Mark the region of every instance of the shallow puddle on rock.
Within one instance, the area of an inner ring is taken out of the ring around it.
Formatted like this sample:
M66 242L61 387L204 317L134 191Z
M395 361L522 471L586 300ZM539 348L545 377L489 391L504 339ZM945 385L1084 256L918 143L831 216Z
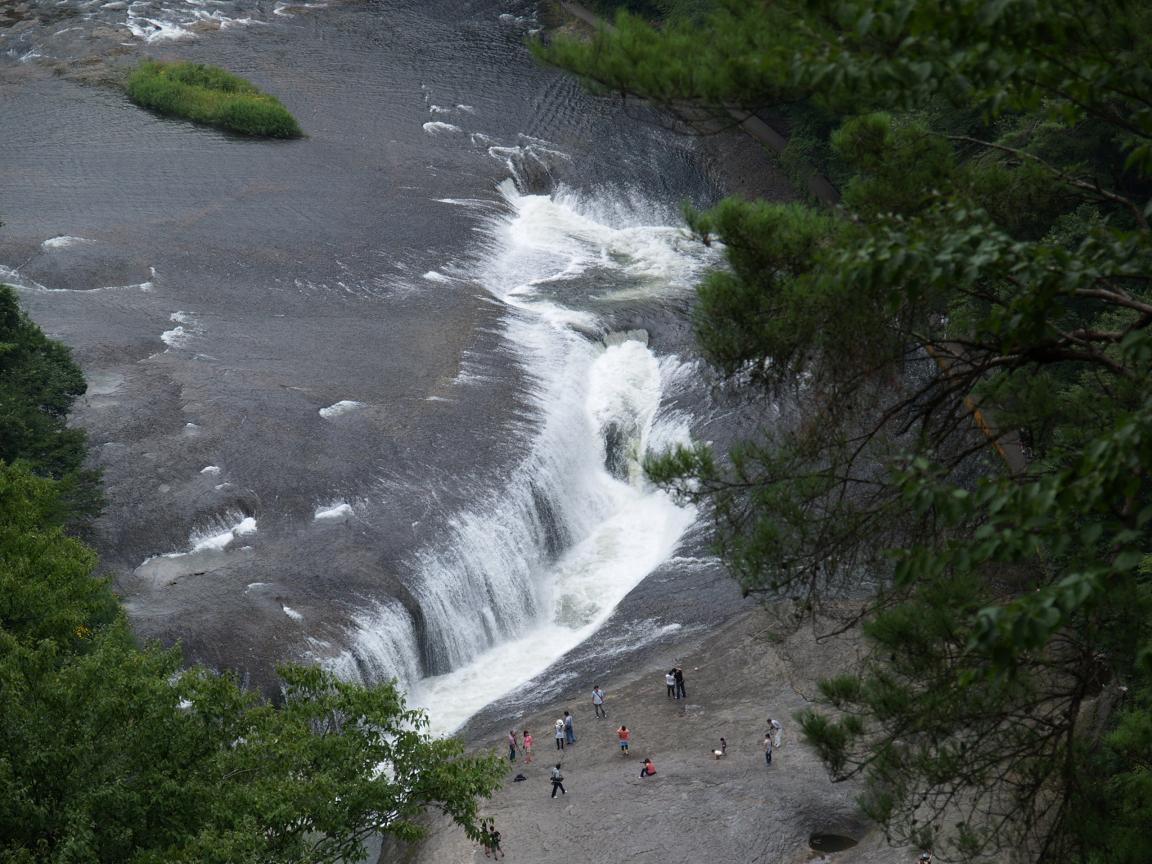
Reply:
M857 845L857 840L841 835L826 833L815 833L810 836L809 844L813 850L826 853L844 851Z

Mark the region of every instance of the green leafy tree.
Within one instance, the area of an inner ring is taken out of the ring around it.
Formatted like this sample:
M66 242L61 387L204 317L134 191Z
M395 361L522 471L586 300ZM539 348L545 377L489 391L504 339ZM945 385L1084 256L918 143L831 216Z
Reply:
M67 418L75 399L86 391L86 383L67 346L49 339L20 309L15 292L7 285L0 285L0 459L10 463L20 458L41 475L61 481L60 503L76 518L94 514L100 507L99 473L82 467L87 454L84 430L67 427Z
M694 317L701 347L734 387L771 393L786 417L720 455L703 448L676 451L650 463L652 476L708 507L715 516L719 549L746 590L793 596L806 608L865 594L857 618L872 650L860 668L822 683L822 708L802 715L804 731L837 778L863 778L862 804L896 842L931 844L942 858L973 860L1004 853L1025 861L1138 862L1145 856L1137 824L1152 824L1152 749L1145 722L1152 676L1152 615L1149 579L1152 447L1152 202L1152 13L1143 3L1040 0L721 2L705 20L657 27L625 14L591 40L537 45L539 54L607 90L642 97L701 127L800 105L834 121L825 144L844 193L836 209L730 200L688 219L703 242L723 242L730 266L702 283Z

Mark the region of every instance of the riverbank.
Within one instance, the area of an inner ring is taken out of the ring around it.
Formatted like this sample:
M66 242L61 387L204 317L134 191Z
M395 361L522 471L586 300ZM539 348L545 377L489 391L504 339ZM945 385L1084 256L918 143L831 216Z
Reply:
M536 761L511 765L506 783L486 808L501 832L508 861L684 862L828 862L832 864L883 864L915 860L915 850L893 851L854 806L855 784L832 784L814 752L800 742L793 714L807 706L818 678L829 670L850 668L859 643L852 633L820 643L810 622L796 626L783 606L748 610L717 630L649 657L640 667L621 672L601 682L574 680L546 704L468 731L472 747L501 749L509 728L533 730ZM436 820L425 842L401 855L389 850L379 861L412 864L483 861L481 851L445 819ZM550 800L549 768L558 760L550 730L565 709L574 713L577 743L559 754L568 794ZM760 745L769 715L784 722L783 745L768 768ZM684 668L688 700L668 700L662 674L675 662ZM811 844L812 835L832 835L858 841L854 847L835 853L818 852ZM588 693L596 682L606 690L607 720L595 720ZM621 758L615 731L622 722L632 730L632 756ZM655 777L640 779L640 764L649 755L658 769ZM728 743L728 754L718 761L711 753L722 735Z

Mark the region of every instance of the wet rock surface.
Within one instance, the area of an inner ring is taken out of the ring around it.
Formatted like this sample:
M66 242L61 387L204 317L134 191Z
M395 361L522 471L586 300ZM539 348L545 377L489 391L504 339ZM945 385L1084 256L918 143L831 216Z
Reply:
M507 753L502 744L509 728L530 729L535 737L535 762L511 764L506 784L484 811L495 819L509 861L658 862L672 864L736 862L858 864L912 864L919 850L891 850L853 803L858 786L832 783L815 754L799 740L793 714L807 706L817 678L828 669L849 667L857 646L853 635L818 644L810 624L797 627L783 609L753 608L711 632L697 632L663 644L645 657L635 657L595 681L579 673L559 691L535 703L505 706L504 717L487 712L464 731L469 743ZM483 861L483 853L451 824L436 820L426 841L414 848L386 847L379 863L441 864ZM558 754L553 744L552 723L565 709L574 713L577 743ZM783 744L766 767L761 744L770 715L784 722ZM662 675L674 662L685 670L687 700L668 700ZM608 719L595 720L588 694L596 682L606 690ZM568 794L550 798L549 769L560 760ZM621 758L615 731L623 722L632 732L630 757ZM639 778L640 765L647 755L658 768L655 777ZM719 760L712 755L723 735L728 753ZM811 841L827 837L819 850ZM512 782L521 773L527 781Z

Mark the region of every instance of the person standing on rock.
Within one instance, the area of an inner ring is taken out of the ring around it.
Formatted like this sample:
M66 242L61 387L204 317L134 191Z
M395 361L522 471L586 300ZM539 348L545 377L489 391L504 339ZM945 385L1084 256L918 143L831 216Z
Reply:
M515 730L510 730L508 736L509 756L510 762L515 762L518 746Z
M494 825L490 825L489 838L489 844L492 851L492 858L497 859L505 857L505 854L501 848L501 841L502 837L501 832L495 829Z
M525 756L525 764L529 764L533 762L532 751L533 739L528 729L524 729L522 739L522 749Z
M622 724L617 731L621 755L625 757L629 756L629 746L630 732L626 726Z
M562 794L566 795L566 791L563 785L564 778L561 772L561 763L556 763L551 772L551 779L552 787L551 798L555 799L557 788Z
M554 734L556 745L556 749L562 751L565 749L565 729L563 719L558 718L554 724Z
M676 681L674 671L670 670L665 676L665 680L668 698L679 698L676 692Z
M773 738L773 743L774 749L778 749L781 747L782 737L782 724L778 721L770 717L768 721L770 733Z
M675 667L673 671L676 693L676 697L686 699L686 692L684 684L684 677L682 669L679 667Z
M595 715L598 719L607 717L604 707L605 695L597 683L592 692L592 702L594 706Z
M566 743L569 745L573 745L577 742L574 733L573 717L566 709L563 719Z
M765 733L763 744L767 766L772 766L773 742L771 731Z

